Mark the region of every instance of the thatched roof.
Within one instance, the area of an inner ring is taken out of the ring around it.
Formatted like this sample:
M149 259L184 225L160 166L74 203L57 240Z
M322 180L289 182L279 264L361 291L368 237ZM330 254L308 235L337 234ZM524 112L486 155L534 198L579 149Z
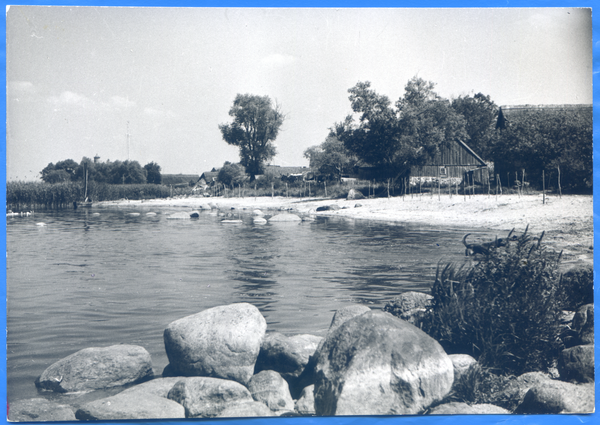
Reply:
M300 167L302 166L292 167L286 166L266 165L264 173L265 175L269 174L277 177L303 174L313 171L308 167Z
M499 111L496 128L505 128L512 119L519 119L525 117L529 114L542 112L550 114L562 113L566 111L575 112L593 112L593 105L589 104L559 104L555 105L513 105L501 106Z

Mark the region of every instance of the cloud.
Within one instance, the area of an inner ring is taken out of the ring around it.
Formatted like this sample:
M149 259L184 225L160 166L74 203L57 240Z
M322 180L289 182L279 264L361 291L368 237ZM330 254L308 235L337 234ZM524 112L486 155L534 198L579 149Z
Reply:
M32 82L26 81L10 81L9 83L8 81L8 86L9 90L17 92L33 93L36 91L35 87Z
M131 101L127 98L126 98L119 96L113 96L111 99L113 107L114 106L124 109L132 108L136 107L136 103L133 101Z
M291 55L271 54L261 59L262 63L268 66L281 67L289 65L295 62L297 58Z
M165 111L155 109L153 108L148 107L144 109L144 114L145 114L151 117L161 118L165 117L169 118L173 118L177 116L176 115L175 113L169 110Z
M47 99L49 103L53 104L57 107L66 106L75 106L85 108L89 108L95 105L94 101L90 99L83 95L69 91L64 91L58 96L52 96Z

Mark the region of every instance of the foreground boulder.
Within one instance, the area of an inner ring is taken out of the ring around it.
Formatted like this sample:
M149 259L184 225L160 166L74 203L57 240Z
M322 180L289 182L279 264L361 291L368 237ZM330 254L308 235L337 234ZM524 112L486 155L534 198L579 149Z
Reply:
M595 398L595 393L594 384L586 384L578 385L560 381L550 381L543 384L533 386L526 394L523 401L517 408L515 413L522 414L547 414L570 413L593 413L595 408L594 402Z
M332 319L328 332L330 333L336 330L340 326L347 321L355 317L363 314L372 310L368 307L361 304L356 304L349 306L337 310Z
M247 388L237 382L215 378L201 377L193 377L182 380L175 385L168 394L168 398L182 405L185 409L185 418L208 417L214 417L218 415L226 408L242 403L253 402L253 398Z
M492 404L478 404L470 405L460 402L452 402L439 405L429 411L428 414L433 415L451 415L460 414L462 415L467 414L512 414L509 410L503 408Z
M22 400L11 402L8 406L8 417L9 421L20 422L55 421L76 421L74 410L69 406L57 404L42 398L35 398L33 399Z
M265 370L270 370L278 372L285 379L289 382L292 382L299 377L308 363L310 356L313 355L323 338L317 336L305 334L288 337L280 333L271 333L266 336L262 342L260 352L256 362L255 373Z
M185 412L183 406L171 400L158 396L147 393L135 392L131 393L121 393L114 396L87 403L77 410L76 414L76 418L80 420L103 420L154 419L185 418Z
M477 362L472 356L465 354L453 354L448 356L452 361L454 372L454 382L456 383L463 376L468 372L471 367L477 364Z
M280 374L271 370L265 370L253 376L248 384L248 388L254 400L263 403L271 410L275 412L284 411L290 411L294 409L294 402L290 394L289 387L286 381L282 378Z
M176 383L185 378L179 377L168 377L164 378L157 378L129 388L123 391L121 394L132 393L137 393L150 394L162 397L167 398L169 392Z
M302 390L301 394L299 398L295 404L295 409L299 414L304 415L315 415L314 398L314 385L310 385Z
M257 308L247 303L239 303L209 309L188 317L183 318L171 323L164 332L164 340L166 352L170 362L170 373L188 376L207 376L234 380L245 385L253 375L255 364L266 329L266 321Z
M150 379L153 375L151 356L143 347L131 345L115 345L107 347L92 347L81 350L55 363L46 369L36 381L36 386L40 389L63 393L68 392L93 390L120 386Z
M263 417L276 416L276 414L263 403L254 401L252 402L246 402L232 405L227 407L220 412L216 417Z
M565 381L572 381L584 383L590 383L594 382L595 371L594 368L594 345L583 345L569 348L562 351L559 358L558 367L561 379Z
M419 329L408 323L383 312L367 312L346 322L328 336L318 356L316 370L315 395L315 410L317 415L382 415L415 414L422 411L434 402L442 399L450 391L453 381L453 367L452 362L437 342Z

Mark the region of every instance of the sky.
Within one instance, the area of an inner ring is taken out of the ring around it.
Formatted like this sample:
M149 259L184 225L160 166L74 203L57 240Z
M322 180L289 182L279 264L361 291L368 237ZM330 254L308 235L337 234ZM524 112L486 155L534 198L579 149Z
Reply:
M239 150L223 141L217 125L232 122L228 113L237 94L268 95L287 116L275 143L278 152L271 164L285 166L309 165L303 151L324 141L330 128L351 112L348 89L361 81L370 81L373 89L394 101L403 95L405 84L414 76L436 83L436 92L447 99L483 92L499 105L542 104L592 104L592 31L591 8L413 9L151 8L11 6L7 13L7 180L37 180L43 167L61 160L100 156L100 161L137 160L142 166L154 160L166 174L198 174L219 167L226 161L239 162Z

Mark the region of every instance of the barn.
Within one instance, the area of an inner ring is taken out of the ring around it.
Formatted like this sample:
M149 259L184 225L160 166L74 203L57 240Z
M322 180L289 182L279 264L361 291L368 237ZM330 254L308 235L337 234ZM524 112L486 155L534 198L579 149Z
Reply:
M455 184L461 183L466 175L468 178L467 182L486 186L489 182L489 173L488 166L483 159L474 152L467 144L457 139L442 147L440 151L429 161L427 165L411 168L411 185L416 185L435 182L439 179L442 185Z

